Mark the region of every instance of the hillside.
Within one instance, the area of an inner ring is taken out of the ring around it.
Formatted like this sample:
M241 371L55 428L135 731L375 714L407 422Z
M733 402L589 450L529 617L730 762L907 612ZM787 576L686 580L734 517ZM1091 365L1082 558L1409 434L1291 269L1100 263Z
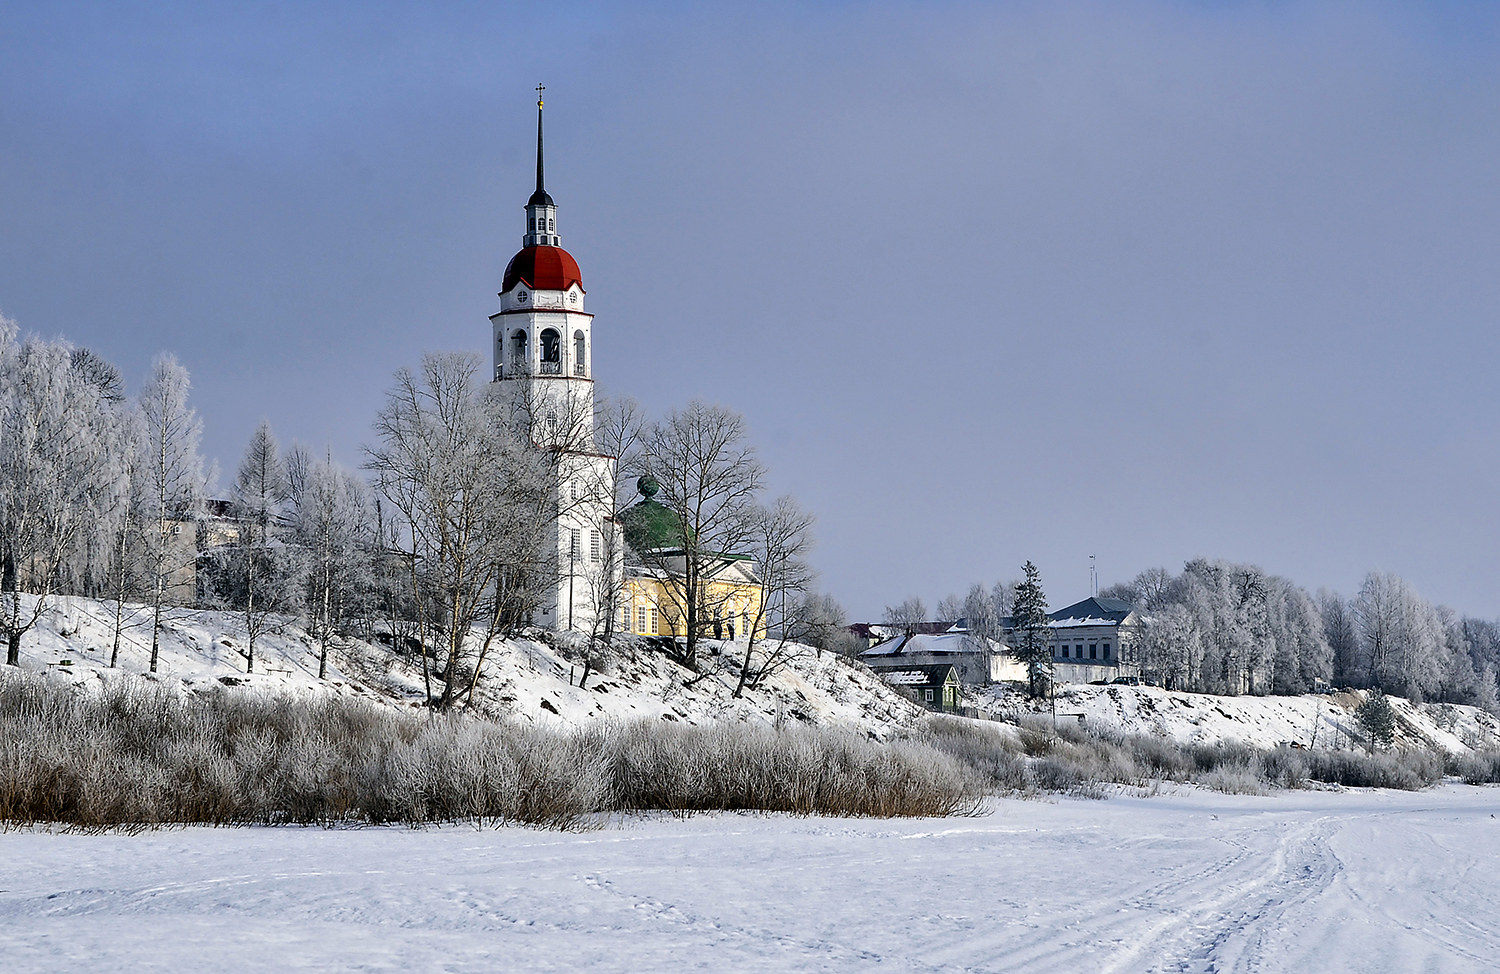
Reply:
M1084 724L1165 737L1181 742L1213 744L1235 740L1260 748L1269 748L1283 742L1322 747L1353 747L1362 739L1353 711L1365 699L1362 691L1282 697L1222 696L1171 691L1153 687L1065 685L1057 689L1056 710L1059 720L1083 720ZM1500 747L1500 719L1476 707L1442 704L1413 704L1405 699L1390 697L1399 718L1396 734L1397 745L1426 746L1455 754ZM1029 705L1022 694L1011 687L995 687L973 692L966 702L1001 717L1030 710L1052 714L1051 700Z
M600 718L657 718L693 724L716 720L846 726L883 738L915 726L923 712L863 667L805 649L792 664L740 698L732 696L738 672L726 656L737 646L708 640L700 673L683 668L639 637L622 637L613 653L599 663L583 689L576 686L583 667L567 636L537 632L534 638L505 641L491 649L471 709L486 716L573 727ZM389 635L376 625L373 640L343 639L331 645L327 680L319 680L316 642L289 620L257 642L256 673L245 673L243 621L234 614L207 610L172 610L162 632L157 682L188 693L223 683L278 694L332 694L362 697L390 706L419 706L425 698L420 656L393 651ZM1237 740L1264 749L1287 741L1324 747L1356 747L1359 735L1353 712L1363 698L1359 691L1292 697L1227 697L1130 686L1064 685L1055 697L1058 719L1165 737L1188 744ZM98 685L126 674L146 675L149 658L149 617L142 606L133 609L141 624L124 633L118 669L108 668L113 605L77 597L58 598L23 643L22 668L48 670L83 685ZM1399 715L1397 743L1457 753L1500 746L1500 720L1476 708L1391 699ZM1051 701L1030 704L1014 685L969 690L965 703L1004 720L1029 712L1052 713Z
M722 720L841 725L882 736L916 723L922 712L865 669L805 648L789 667L770 676L761 687L734 698L735 675L720 651L735 652L736 644L705 641L707 654L699 674L685 669L638 637L621 637L614 652L601 662L582 689L576 685L584 667L563 636L538 632L537 638L505 641L492 647L475 693L473 709L487 716L572 726L598 718L652 717L691 723ZM188 692L223 683L272 693L352 695L395 706L416 706L426 699L420 655L395 653L386 643L388 634L375 626L374 642L346 638L331 645L326 680L318 680L317 642L290 620L257 639L255 673L246 674L244 622L232 612L176 609L165 620L155 681ZM113 634L113 605L79 597L57 598L22 645L22 668L49 670L81 684L100 683L128 674L147 675L150 653L150 616L144 606L128 607L142 623L124 633L118 669L108 667Z

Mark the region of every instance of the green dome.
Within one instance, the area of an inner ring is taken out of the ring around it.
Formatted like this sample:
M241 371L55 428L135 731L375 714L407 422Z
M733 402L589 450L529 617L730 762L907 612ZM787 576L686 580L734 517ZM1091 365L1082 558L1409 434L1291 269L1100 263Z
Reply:
M684 547L685 534L682 519L673 511L653 498L660 489L660 484L648 474L637 480L637 488L643 499L620 513L619 520L622 524L627 544L637 553L661 549L674 549Z

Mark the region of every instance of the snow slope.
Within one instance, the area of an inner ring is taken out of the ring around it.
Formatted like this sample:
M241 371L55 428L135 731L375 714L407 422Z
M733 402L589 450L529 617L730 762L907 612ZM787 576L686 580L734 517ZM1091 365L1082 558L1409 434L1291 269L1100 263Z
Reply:
M582 835L510 829L189 829L133 835L0 833L0 955L9 974L72 972L496 971L973 972L1491 972L1500 947L1500 790L1449 786L1431 792L1289 792L1257 799L1188 789L1152 798L998 802L974 819L878 821L731 815L628 819Z
M550 641L523 639L500 642L491 649L476 691L475 710L490 716L573 726L593 719L648 717L695 723L716 720L837 724L884 736L915 723L923 712L864 668L804 648L790 667L772 675L763 686L734 697L735 679L726 654L744 651L744 643L708 641L699 674L682 668L635 637L622 637L617 649L580 689L581 656L568 650L561 636ZM234 613L177 609L167 615L160 641L157 681L186 691L218 680L274 694L328 693L361 696L393 705L416 705L426 700L419 654L399 655L384 644L342 639L331 647L327 679L319 681L317 642L290 620L257 640L255 673L246 674L244 622ZM113 605L78 597L56 598L36 628L23 639L22 666L48 670L86 685L147 672L150 653L149 611L139 606L132 609L138 625L125 632L118 670L107 667L113 638Z
M1152 687L1061 685L1056 693L1056 711L1061 720L1082 718L1085 724L1167 737L1180 742L1213 744L1234 740L1265 749L1286 741L1321 747L1354 747L1362 738L1353 711L1364 699L1363 691L1289 697L1220 696L1172 691ZM1453 753L1500 747L1500 719L1478 708L1441 704L1413 704L1401 698L1389 697L1398 714L1397 744L1432 747ZM1023 712L1028 706L1017 691L1002 686L973 692L969 703L1000 716ZM1051 701L1044 701L1045 712L1051 714Z
M694 723L715 720L836 724L883 736L913 726L923 712L864 668L808 651L760 688L734 698L736 672L728 659L744 645L707 640L700 674L683 669L636 637L623 637L621 645L579 689L582 655L566 646L566 637L504 641L490 652L476 692L475 710L490 716L574 726L599 718L649 717ZM245 674L243 622L234 614L204 610L172 610L162 631L158 680L186 690L220 679L276 693L330 693L359 696L394 705L417 705L425 699L419 656L397 654L385 645L350 639L332 646L328 679L319 682L316 642L290 621L258 641L256 673ZM1359 692L1293 697L1228 697L1170 691L1150 687L1061 685L1056 700L1058 715L1082 715L1086 723L1204 744L1236 739L1261 748L1288 741L1321 746L1354 746L1358 736L1353 710L1363 698ZM137 606L137 617L147 622L126 632L118 671L108 669L112 605L69 596L58 600L23 642L23 666L50 669L85 684L146 672L150 647L149 617ZM1452 751L1500 747L1500 719L1471 707L1423 704L1391 698L1401 718L1398 742ZM1012 686L972 689L966 702L998 717L1015 717L1030 707Z

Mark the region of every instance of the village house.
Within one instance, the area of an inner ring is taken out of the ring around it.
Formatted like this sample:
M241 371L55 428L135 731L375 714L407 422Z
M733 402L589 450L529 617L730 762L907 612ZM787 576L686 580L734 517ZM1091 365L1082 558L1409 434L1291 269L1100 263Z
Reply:
M906 692L919 704L931 710L952 712L959 710L961 684L954 667L950 664L937 664L915 665L908 664L902 667L886 670L880 674L885 682Z
M1049 614L1054 678L1059 683L1086 683L1112 680L1124 676L1139 676L1139 667L1128 661L1138 628L1139 618L1130 603L1118 599L1091 597Z
M945 631L936 633L914 631L890 637L860 654L858 659L880 675L914 666L948 665L953 667L961 684L978 685L1026 678L1024 668L1000 642L971 634L965 629L955 628L955 624Z

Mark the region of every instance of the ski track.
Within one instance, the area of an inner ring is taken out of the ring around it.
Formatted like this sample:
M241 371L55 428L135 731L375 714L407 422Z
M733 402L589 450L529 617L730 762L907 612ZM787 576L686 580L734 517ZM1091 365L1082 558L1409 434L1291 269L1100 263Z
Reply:
M0 950L6 972L109 971L527 971L1065 972L1211 974L1238 972L1489 972L1500 953L1500 789L1449 787L1417 795L1384 792L1286 793L1271 797L1227 796L1187 789L1160 797L996 803L984 817L963 820L867 821L736 815L627 818L590 833L562 834L513 829L191 829L135 835L0 833Z

